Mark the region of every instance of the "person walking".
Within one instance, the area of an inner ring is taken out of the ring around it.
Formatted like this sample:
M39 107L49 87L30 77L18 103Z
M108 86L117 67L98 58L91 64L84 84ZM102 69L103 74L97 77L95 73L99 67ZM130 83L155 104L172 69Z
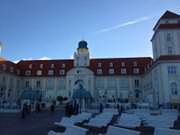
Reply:
M104 108L102 103L100 103L100 108L99 112L102 113L103 112L103 108Z

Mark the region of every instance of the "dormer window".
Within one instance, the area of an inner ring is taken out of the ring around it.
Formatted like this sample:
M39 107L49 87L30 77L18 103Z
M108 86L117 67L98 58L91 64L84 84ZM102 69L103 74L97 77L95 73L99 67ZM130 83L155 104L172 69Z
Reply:
M2 65L4 72L6 69L6 65L4 64Z
M135 62L137 61L133 62L133 66L136 67L137 67L137 62Z
M113 62L109 63L109 67L113 67L113 63L111 63Z
M20 75L20 71L21 70L17 69L17 75Z
M42 74L42 70L37 70L36 74L37 76L41 76Z
M134 74L139 74L139 68L134 68L133 71Z
M10 72L13 73L14 72L14 68L12 67L10 67Z
M109 69L109 74L114 74L114 69Z
M26 76L30 76L31 74L31 70L26 70L25 73Z
M147 67L148 70L150 68L150 64L148 64Z
M102 69L97 69L97 74L100 75L102 74Z
M65 68L65 64L64 63L60 66L63 68Z
M40 68L43 69L43 64L40 64Z
M121 68L121 74L126 74L127 72L126 73L126 68Z
M48 75L54 75L54 70L48 70Z
M125 62L121 62L121 66L124 67L125 67Z
M102 63L98 63L98 67L102 67Z
M51 64L50 68L54 68L54 64Z
M59 72L60 75L65 75L65 70L64 69L60 69Z
M32 64L29 64L29 69L32 69Z

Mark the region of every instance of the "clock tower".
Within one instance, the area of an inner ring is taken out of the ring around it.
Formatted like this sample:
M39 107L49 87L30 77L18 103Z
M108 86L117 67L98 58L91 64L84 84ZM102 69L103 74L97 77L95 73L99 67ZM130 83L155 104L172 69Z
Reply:
M78 43L78 47L75 53L74 54L74 67L88 67L89 65L89 60L90 62L89 57L89 50L87 46L89 44L85 41L83 40Z

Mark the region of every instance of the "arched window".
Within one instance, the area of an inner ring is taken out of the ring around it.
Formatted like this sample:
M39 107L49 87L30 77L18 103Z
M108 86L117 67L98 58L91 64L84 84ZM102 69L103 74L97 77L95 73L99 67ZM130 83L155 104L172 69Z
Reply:
M172 84L171 82L170 88L171 86L171 91L172 95L178 95L178 92L177 85L174 81Z

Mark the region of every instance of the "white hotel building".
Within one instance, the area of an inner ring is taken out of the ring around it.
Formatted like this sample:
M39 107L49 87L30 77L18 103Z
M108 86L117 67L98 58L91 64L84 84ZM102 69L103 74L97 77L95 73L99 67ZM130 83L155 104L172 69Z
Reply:
M113 97L117 99L126 99L132 102L139 102L144 101L152 103L153 102L163 104L167 103L180 102L180 15L167 11L162 16L158 21L154 28L154 34L152 38L153 58L149 57L119 58L96 58L90 59L89 52L86 41L80 41L77 50L74 54L74 59L42 60L22 60L16 64L10 61L0 58L0 99L7 100L17 100L21 95L23 91L29 89L34 90L38 90L42 92L43 98L48 99L54 99L58 96L68 97L69 99L72 95L75 84L79 79L83 84L84 88L90 92L93 98L97 99L100 97L106 96L109 100Z

